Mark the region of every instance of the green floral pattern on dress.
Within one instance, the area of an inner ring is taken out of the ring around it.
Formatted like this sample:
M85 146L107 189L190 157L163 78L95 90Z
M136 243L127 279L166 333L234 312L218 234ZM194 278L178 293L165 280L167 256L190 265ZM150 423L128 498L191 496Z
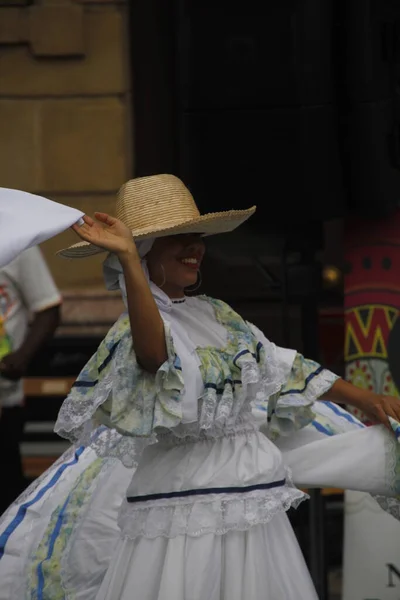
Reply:
M262 364L266 360L263 345L259 344L248 323L229 306L224 302L203 296L200 300L210 303L213 307L217 322L221 324L227 331L227 345L222 349L211 347L197 348L197 353L201 362L200 369L204 385L204 394L202 400L200 422L203 427L211 427L214 421L220 422L222 424L228 420L236 417L242 407L243 397L243 384L249 367L255 371L254 379L259 379L259 372L258 363Z
M128 315L123 315L111 329L95 354L81 372L72 390L61 409L55 429L57 433L74 441L80 438L85 423L92 421L94 427L103 424L125 435L138 437L151 435L153 430L161 424L170 428L176 426L182 420L181 392L184 386L179 358L175 352L169 327L165 324L165 333L168 358L155 375L143 370L137 361L133 348Z
M297 355L288 382L279 365L275 346L268 342L267 348L259 342L250 325L228 305L222 301L202 296L197 299L212 306L217 321L227 331L227 342L224 348L207 347L197 348L204 390L199 402L199 427L203 429L233 424L244 411L249 414L252 402L267 410L270 434L286 434L310 423L313 419L312 404L317 397L331 386L336 378L315 363ZM63 423L64 430L56 426L56 431L71 439L71 431L78 439L86 422L93 426L104 425L128 437L149 437L160 429L174 429L182 424L182 392L184 385L179 357L175 350L170 329L165 324L165 330L168 358L155 375L145 372L137 362L133 349L128 315L123 315L112 328L95 354L82 371L70 395L61 409L59 421Z
M65 591L62 584L61 569L61 559L69 541L75 529L78 517L82 512L84 505L91 496L93 484L105 462L100 458L91 463L79 477L72 490L63 504L57 507L53 514L43 537L33 556L30 565L30 599L35 600L65 600Z

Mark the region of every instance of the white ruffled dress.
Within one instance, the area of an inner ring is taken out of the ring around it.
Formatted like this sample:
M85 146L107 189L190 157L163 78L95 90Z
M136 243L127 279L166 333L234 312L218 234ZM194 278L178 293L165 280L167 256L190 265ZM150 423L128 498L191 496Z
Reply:
M337 377L293 351L278 348L225 304L202 296L177 303L158 304L165 323L169 359L154 377L140 370L133 352L127 315L117 322L80 375L59 416L56 429L76 444L11 506L0 522L0 600L29 598L37 600L239 600L316 600L314 588L285 512L307 497L299 488L328 485L367 491L375 495L384 508L398 518L399 471L398 442L381 427L366 428L353 417L332 403L315 401L331 388ZM396 436L400 427L392 422Z

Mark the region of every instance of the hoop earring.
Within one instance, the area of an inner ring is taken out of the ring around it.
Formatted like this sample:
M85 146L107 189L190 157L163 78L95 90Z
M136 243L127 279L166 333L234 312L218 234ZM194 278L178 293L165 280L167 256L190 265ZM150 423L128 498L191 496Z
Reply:
M194 287L187 287L186 290L187 292L191 293L196 291L201 287L202 283L202 275L200 269L198 272L198 280L195 285Z
M161 290L164 286L166 282L166 276L164 267L162 263L160 263L160 265L163 275L163 279L162 284L158 285L158 286Z

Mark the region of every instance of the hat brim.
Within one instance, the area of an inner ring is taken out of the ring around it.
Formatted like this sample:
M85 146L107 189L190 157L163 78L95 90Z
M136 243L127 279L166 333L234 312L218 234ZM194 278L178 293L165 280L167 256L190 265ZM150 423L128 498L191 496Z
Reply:
M173 235L196 233L204 236L208 236L231 232L240 226L254 214L256 210L256 205L251 208L246 210L236 210L214 213L210 213L193 220L169 227L164 226L158 230L154 226L139 230L132 231L133 238L138 241L151 238L158 238ZM85 258L106 252L106 250L84 241L57 252L58 256L71 259Z

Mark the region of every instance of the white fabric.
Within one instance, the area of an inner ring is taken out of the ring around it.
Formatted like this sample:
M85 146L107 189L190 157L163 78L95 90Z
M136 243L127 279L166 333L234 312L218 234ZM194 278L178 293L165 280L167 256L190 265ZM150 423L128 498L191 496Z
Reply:
M90 499L82 506L78 495L68 514L64 513L59 532L56 518L52 526L52 542L40 556L45 556L61 546L71 527L73 532L63 557L61 575L63 589L78 600L131 600L136 597L148 600L242 600L247 597L256 600L316 600L316 595L293 533L283 512L305 497L302 492L291 485L289 468L293 469L296 484L348 486L352 484L367 486L376 493L393 492L384 457L395 454L394 441L380 428L360 430L354 420L350 426L343 410L334 409L339 435L331 437L310 426L292 436L297 443L285 446L285 440L270 440L258 430L259 424L251 411L251 402L267 400L284 384L293 364L295 352L279 349L272 355L279 361L279 375L265 377L277 387L268 393L259 384L260 370L253 356L243 363L241 375L243 396L239 403L241 410L232 423L218 428L213 405L208 427L199 432L199 422L191 422L200 393L199 372L190 348L210 346L221 347L226 343L226 332L217 322L209 304L199 299L188 299L182 304L174 304L161 290L150 284L163 319L169 322L178 354L183 356L183 368L187 386L184 407L185 422L169 431L158 431L158 443L144 448L137 472L130 470L112 469L95 479L86 496ZM133 503L124 501L119 516L120 536L117 541L114 523L119 497L127 491L128 496L200 490L195 496L164 497ZM336 378L332 375L330 380L324 376L313 387L315 399L328 389ZM114 284L121 286L122 269L110 259ZM327 406L317 403L315 412L323 419L329 415ZM262 490L247 490L247 486L261 484L265 486L274 482L281 485ZM27 589L25 595L11 596L16 600L37 595L37 590ZM260 334L256 335L266 346L268 369L268 348L272 345ZM236 487L240 489L215 492L214 487ZM21 529L30 538L29 520ZM21 544L12 548L16 557L21 550ZM29 555L22 549L24 558L29 566ZM45 510L41 515L43 522L49 519ZM55 571L54 586L59 585ZM111 540L108 547L105 535Z
M106 288L111 291L120 290L124 300L125 305L127 304L126 291L126 287L122 267L116 255L111 253L109 253L103 264L103 275ZM137 241L136 245L140 258L144 259L153 246L155 239L147 239L149 240Z
M296 350L275 346L277 355L277 359L283 371L283 374L286 380L289 378L292 367L297 354ZM268 347L271 343L266 337L262 331L253 324L249 323L250 327L258 342L261 342L264 347Z
M286 480L286 484L266 490L236 494L200 495L193 497L130 503L124 502L119 521L123 535L131 538L160 536L175 537L179 535L199 536L211 532L222 534L234 529L245 530L254 525L267 523L279 512L285 511L305 498L304 494L292 486L280 450L252 425L253 416L250 410L237 419L234 426L213 427L212 422L215 417L211 415L210 426L199 433L198 399L203 392L204 383L199 369L192 366L199 347L224 347L227 342L227 331L216 320L212 306L199 298L186 298L184 303L175 304L166 298L164 302L167 308L161 305L154 293L162 316L170 325L178 355L181 360L186 388L183 403L184 418L182 424L174 429L171 434L158 435L158 443L144 449L138 468L127 491L127 495L132 497L152 494L226 487L244 487ZM240 405L246 406L255 394L253 373L246 374L242 369L242 382L245 395ZM283 372L282 383L290 372L296 354L291 351L277 349ZM272 344L264 338L265 349ZM187 352L193 347L194 357ZM158 297L164 293L158 290Z
M200 360L196 351L197 347L213 346L219 348L225 347L227 340L227 334L225 328L216 321L211 307L207 302L202 302L195 298L186 298L184 303L177 304L171 303L168 311L160 309L161 316L170 327L176 350L181 362L182 371L185 387L183 393L183 423L195 422L198 417L198 400L203 392L203 382L199 368Z
M33 247L22 253L4 268L0 269L0 324L7 338L10 352L15 351L22 345L27 334L30 316L34 313L39 312L61 303L61 297L43 257L38 247ZM0 403L4 408L20 404L23 400L23 382L13 382L0 376ZM0 329L0 339L5 340Z
M254 527L244 532L232 531L224 536L209 534L196 538L181 536L171 539L159 537L155 539L142 538L137 540L120 539L112 563L95 600L182 600L318 600L301 552L286 515L279 514L267 525Z
M395 442L382 428L360 429L355 421L350 422L345 412L323 403L316 403L315 412L324 420L332 412L339 435L328 437L311 425L287 438L271 442L248 420L239 421L235 431L206 431L202 438L178 437L195 429L196 423L186 424L179 430L159 435L159 442L145 449L137 472L115 466L94 481L88 504L76 505L77 518L62 524L68 532L71 522L73 534L62 560L62 585L76 600L131 600L136 597L148 600L201 600L242 600L247 597L256 600L316 600L316 596L296 541L283 511L304 495L289 484L257 494L250 492L218 500L212 496L193 496L190 502L147 501L147 507L136 506L136 516L124 503L119 517L122 533L118 539L116 522L119 499L127 493L142 494L216 486L231 486L273 481L286 475L288 467L292 467L297 485L362 485L377 493L390 493L390 482L385 479L384 456L395 455ZM32 524L41 530L49 520L55 504L38 508L29 504L37 491L25 498L29 505L29 518L18 530L18 542L6 547L7 560L15 576L20 568L21 558L28 564L32 546ZM182 320L194 318L204 303L199 299L188 299L184 304L172 305L167 315L183 312ZM36 589L5 595L0 587L0 600L21 600L35 596ZM283 371L289 375L293 352L278 349ZM215 344L219 335L214 318L213 326L206 320L208 336ZM198 342L196 327L189 329L190 342ZM55 547L63 543L64 530L55 542ZM67 491L67 486L58 498L60 507ZM254 397L254 390L249 385L247 399ZM18 509L17 505L12 508L14 516ZM67 474L60 477L61 486ZM3 566L0 559L0 581ZM57 532L55 520L52 531ZM215 528L211 533L205 526Z
M89 503L75 524L75 533L63 558L62 570L63 584L64 588L68 590L74 600L94 598L99 588L120 538L120 532L117 522L117 516L122 502L126 494L126 487L133 474L133 470L125 468L119 460L103 459L104 465L103 473L96 481Z
M195 297L187 297L184 303L177 304L173 304L170 318L173 323L178 323L185 331L193 346L201 348L211 347L222 348L226 346L227 342L227 334L226 330L221 324L216 321L214 311L210 304L202 301Z
M24 600L26 596L26 574L25 569L27 561L43 536L53 512L59 504L63 504L73 485L85 469L98 459L95 453L88 448L74 466L66 468L64 467L70 464L75 453L70 449L48 470L38 486L33 485L31 492L27 491L21 500L11 506L1 519L1 532L5 531L15 520L20 512L20 506L24 500L27 506L24 511L23 526L16 528L13 534L7 542L6 551L0 561L0 600ZM63 468L63 473L56 486L50 484L59 470ZM117 511L115 511L114 518L116 519Z
M395 458L397 440L382 426L375 426L318 440L312 443L285 452L285 461L292 471L295 483L299 486L309 488L334 487L340 489L350 489L384 495L395 495L392 488L394 473L390 473L390 479L387 467L387 457L391 455ZM369 468L365 469L367 455ZM368 477L367 472L373 473L373 477Z
M78 210L36 195L14 189L0 188L0 267L5 266L23 251L45 241L67 229L83 217L83 213Z
M397 600L399 596L399 580L400 522L395 520L381 509L374 499L368 494L352 491L346 491L345 497L344 555L343 560L343 600L352 600L359 598L386 600Z
M6 551L0 562L0 600L26 600L26 587L29 582L29 573L25 570L28 562L49 525L51 517L58 506L63 506L73 487L85 471L92 468L101 461L102 468L91 489L87 499L74 525L74 535L63 556L62 573L62 586L72 594L75 600L93 600L105 574L120 536L117 520L118 511L133 471L125 468L120 461L109 459L99 459L92 449L86 449L73 465L73 453L70 449L50 468L38 485L32 485L23 495L19 502L12 505L1 521L2 532L15 521L20 505L24 502L23 520L7 542ZM63 471L56 485L51 484L61 471Z
M78 511L79 519L74 525L74 536L63 558L62 571L62 585L77 600L133 600L136 596L150 600L197 600L205 598L215 600L242 600L248 598L258 600L315 600L316 597L294 535L284 514L278 512L268 524L251 527L245 531L231 530L223 536L208 532L199 537L179 535L173 539L163 536L152 539L144 537L134 540L120 536L116 520L119 505L133 472L116 461L100 479L95 481L90 502ZM28 507L23 521L7 542L6 553L0 561L0 600L24 600L27 596L25 567L56 506L62 506L75 481L84 470L100 460L90 451L85 451L77 465L63 473L58 483L40 499L40 493L54 476L59 466L68 463L71 456L67 456L50 470L37 488L23 498ZM359 447L357 434L351 438L355 444L341 451L341 435L327 437L309 425L305 438L296 433L298 449L303 448L301 460L296 463L296 452L281 448L285 464L292 464L298 482L310 481L317 471L316 462L320 462L318 478L331 485L329 470L344 472L344 479L334 481L340 484L348 482L352 472L359 471L365 487L373 488L376 475L380 476L381 465L370 463L376 453L381 454L389 437L380 427L363 430L368 440ZM336 413L336 426L348 436L354 428L344 416ZM18 512L22 500L13 506L1 524L0 535ZM318 402L314 408L323 416L329 414L328 404ZM171 487L172 470L164 464L163 478ZM148 473L148 483L157 482L158 474ZM253 458L250 446L246 451L247 459L244 469ZM193 449L188 456L188 463L193 459ZM275 448L272 456L279 456Z
M155 493L181 492L194 489L201 493L201 489L230 488L242 488L266 483L287 481L286 485L281 485L265 490L203 494L185 497L157 499L123 504L119 523L123 535L132 538L140 536L152 538L162 536L171 538L183 534L196 537L212 532L221 535L231 530L245 530L257 524L266 524L277 514L299 504L307 496L290 484L290 475L284 465L281 452L261 433L248 426L240 431L216 438L204 436L201 440L190 442L184 439L180 444L172 434L145 449L137 469L127 490L127 497L145 496Z

